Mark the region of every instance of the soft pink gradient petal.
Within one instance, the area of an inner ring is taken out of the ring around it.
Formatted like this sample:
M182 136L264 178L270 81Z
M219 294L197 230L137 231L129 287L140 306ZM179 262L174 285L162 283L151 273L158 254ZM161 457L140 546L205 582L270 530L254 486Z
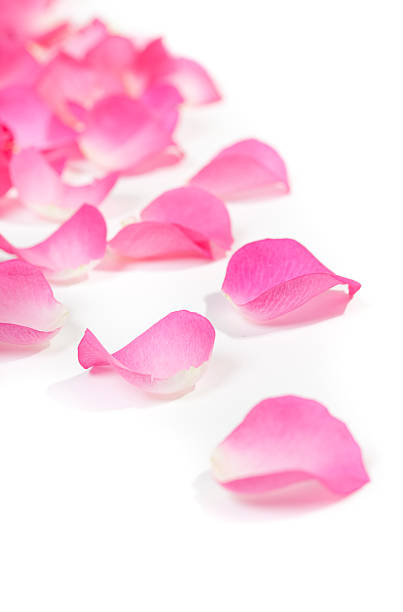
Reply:
M7 34L11 34L15 37L24 38L35 33L40 28L42 19L46 14L54 0L0 0L0 36Z
M118 177L118 173L111 173L100 179L95 179L91 184L76 186L65 183L58 173L41 153L31 147L13 156L10 165L10 171L13 183L17 189L21 202L42 216L58 219L66 219L85 202L94 206L100 205L115 184Z
M26 345L43 344L55 335L60 329L67 314L65 307L55 300L50 286L39 269L21 260L11 260L0 263L0 343L20 345Z
M31 85L35 82L39 75L41 70L41 66L27 50L21 42L13 40L0 39L0 88L4 88L15 85Z
M176 395L185 393L193 389L197 381L204 372L212 352L215 338L215 330L208 320L197 313L181 310L169 314L120 350L110 355L93 334L87 329L78 348L78 358L81 365L86 369L96 366L110 366L129 382L151 393L163 395Z
M221 96L214 82L206 70L194 60L175 57L167 50L161 38L149 42L143 50L138 54L136 62L136 70L140 79L146 87L162 83L168 83L176 87L186 102L194 105L209 104L220 100Z
M212 463L214 475L220 484L236 493L249 494L259 494L305 480L315 479L336 494L343 495L350 494L370 481L363 463L360 449L345 424L331 415L323 405L313 400L292 396L284 396L264 400L252 408L240 425L216 448L212 456Z
M89 268L101 260L105 254L106 244L106 223L98 209L88 205L83 205L77 212L44 241L32 247L26 248L17 248L0 235L0 249L16 255L27 262L40 268L47 277L54 281L67 281L81 279L87 274Z
M229 214L224 203L213 195L203 190L193 187L182 187L165 192L149 204L141 213L141 222L128 225L119 232L109 243L109 247L118 254L135 259L178 257L204 257L212 259L222 257L232 244L232 238Z
M194 176L190 180L191 184L204 188L222 198L231 200L285 194L290 191L285 163L276 151L268 145L256 139L249 139L238 142L224 149Z
M4 123L11 129L14 134L17 147L21 149L31 147L35 147L39 149L49 149L64 146L75 141L76 135L72 129L65 125L56 117L45 103L32 88L24 86L15 86L0 90L0 122Z
M315 258L303 245L292 239L267 239L250 243L235 252L229 261L222 289L234 304L240 308L243 314L256 322L263 323L300 307L312 298L337 285L348 285L351 298L362 286L356 281L336 275Z
M110 170L131 172L152 158L161 154L169 147L173 145L172 134L174 127L171 122L167 123L164 118L155 113L154 109L148 104L142 100L134 100L126 96L120 95L106 98L97 103L89 112L85 129L79 138L79 143L82 150L87 157L100 166Z

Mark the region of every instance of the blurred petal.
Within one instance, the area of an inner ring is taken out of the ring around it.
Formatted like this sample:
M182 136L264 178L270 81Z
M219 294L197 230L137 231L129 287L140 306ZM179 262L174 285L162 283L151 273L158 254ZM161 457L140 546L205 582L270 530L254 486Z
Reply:
M16 255L27 262L40 268L49 279L55 281L68 281L81 279L86 276L88 270L101 260L105 254L106 244L106 223L101 213L94 207L84 204L77 212L44 241L34 246L27 248L17 248L0 235L0 249Z
M82 150L87 157L99 165L110 170L130 172L151 158L162 153L173 144L172 135L173 127L171 123L167 125L163 118L155 113L153 109L141 99L136 101L124 95L105 98L96 104L93 109L89 111L86 127L78 139Z
M182 187L165 192L145 208L141 214L141 222L128 225L121 230L108 244L111 249L121 255L135 259L178 257L204 257L212 259L222 257L232 244L231 228L229 215L224 203L213 195L203 190L192 187Z
M17 189L21 202L42 216L57 219L66 219L85 202L93 206L97 206L103 201L115 184L119 175L111 173L100 179L96 179L90 184L77 186L64 183L62 179L58 173L41 153L31 147L13 156L10 165L10 171L13 183Z
M360 449L345 424L331 415L323 405L315 401L294 396L284 396L263 400L250 411L242 422L215 450L212 457L213 472L219 483L234 492L244 494L259 494L305 480L315 479L336 494L343 495L350 494L370 481L362 461Z
M55 300L51 288L41 272L35 267L25 262L18 260L11 260L0 263L0 343L22 345L42 344L54 336L60 329L66 317L67 312L64 306Z
M178 395L192 390L206 368L214 346L215 332L210 322L204 317L196 313L184 310L171 313L150 328L122 349L112 354L107 351L90 331L86 330L78 348L78 357L81 365L86 369L96 366L109 365L129 382L151 393L162 395Z
M239 199L286 194L290 191L287 175L286 167L283 160L273 148L263 142L253 139L241 141L224 149L216 156L190 180L191 184L204 188L224 199Z
M303 245L292 239L266 239L247 244L233 254L228 264L222 290L241 311L247 317L259 323L266 322L301 306L312 298L337 285L348 285L351 298L362 286L356 281L336 275L315 258Z
M76 137L75 132L61 122L41 99L32 88L23 86L15 86L0 90L0 122L4 123L11 129L14 134L17 147L21 148L35 147L39 149L50 149L66 145L73 142Z
M0 198L7 193L11 186L11 180L9 172L9 164L14 146L14 139L13 135L6 125L0 124Z
M38 77L41 70L40 65L25 48L21 42L13 40L3 39L0 38L0 88L3 88L14 85L23 85L28 86L33 84Z

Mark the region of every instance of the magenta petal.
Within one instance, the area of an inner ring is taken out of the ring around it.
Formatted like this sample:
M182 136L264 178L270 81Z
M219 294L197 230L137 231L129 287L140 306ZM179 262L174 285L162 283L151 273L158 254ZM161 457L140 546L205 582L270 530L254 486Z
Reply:
M337 285L348 285L350 295L353 296L361 286L358 282L335 274L318 261L303 245L292 239L266 239L247 244L233 254L228 264L222 290L247 317L257 322L263 323L298 308L317 295Z
M157 198L144 209L141 214L141 222L128 225L119 232L108 244L111 249L121 255L136 259L178 257L204 257L212 259L222 257L232 244L232 238L229 214L224 203L213 195L201 189L193 187L180 187L166 192Z
M213 471L219 483L225 487L237 493L258 494L306 480L315 479L336 494L345 495L353 492L370 481L362 461L360 449L345 424L331 415L323 405L315 401L294 396L284 396L264 400L252 408L240 425L215 449L212 458Z
M115 184L118 177L118 173L111 173L86 185L76 186L66 184L43 155L37 150L32 148L21 151L13 157L10 164L10 171L14 186L17 188L21 202L42 216L59 219L66 219L85 202L97 207L103 201Z
M142 100L134 100L126 96L119 95L106 98L98 102L88 114L86 127L79 139L80 146L85 155L100 166L110 170L125 171L130 171L150 158L161 153L168 147L174 144L171 137L173 128L171 124L167 127L162 119Z
M31 87L15 86L0 90L0 121L6 124L12 131L15 137L16 143L19 148L35 147L39 149L49 149L67 145L75 140L76 136L75 132L60 121L40 98Z
M25 262L18 260L11 260L0 263L0 343L22 345L42 344L54 336L60 329L67 314L65 307L55 300L51 288L41 272L35 267Z
M104 348L93 334L87 329L78 347L78 358L81 365L86 369L96 366L109 365L130 383L152 393L163 395L178 395L192 390L206 368L214 346L215 330L206 318L196 313L183 310L171 313L158 322L119 351L111 354Z
M239 142L224 149L216 156L190 180L191 184L204 188L220 197L233 200L263 196L270 196L288 193L289 189L286 167L283 160L273 148L266 144L255 139L247 139Z
M11 158L14 145L14 137L8 127L0 123L0 198L7 193L11 186L11 180L9 172L9 163Z
M99 262L104 257L106 246L106 223L101 213L94 207L84 204L77 212L44 241L32 247L26 248L19 248L15 247L0 235L0 249L16 255L27 262L41 268L49 279L57 281L64 281L82 278L87 272L89 268Z

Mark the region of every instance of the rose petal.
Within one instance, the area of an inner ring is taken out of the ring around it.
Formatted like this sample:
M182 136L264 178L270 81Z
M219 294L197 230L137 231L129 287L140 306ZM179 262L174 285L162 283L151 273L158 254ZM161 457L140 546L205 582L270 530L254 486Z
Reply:
M190 180L191 184L204 188L224 199L238 199L278 195L288 193L289 189L286 167L284 162L276 151L268 145L255 139L248 139L236 143L224 149L217 155Z
M247 317L258 322L263 323L298 308L314 297L339 284L347 284L351 298L361 286L358 282L335 274L318 261L304 246L292 239L266 239L247 244L233 254L228 264L222 290Z
M173 146L172 134L173 128L172 124L167 125L143 100L135 100L123 95L121 96L112 96L99 101L89 113L85 129L79 138L79 143L82 150L87 157L104 168L111 170L130 172L154 156L160 154L168 147Z
M213 103L220 100L221 96L215 84L205 69L199 64L193 60L175 57L168 52L161 38L151 41L139 54L136 61L136 70L147 87L160 83L168 83L175 86L181 94L186 102L196 105Z
M55 299L50 286L38 268L20 260L11 260L0 263L0 343L22 345L42 344L54 336L60 329L67 314L66 308Z
M105 39L108 35L108 31L106 26L100 19L93 19L90 23L71 34L63 43L63 51L72 57L79 59L84 58L88 52Z
M14 85L32 85L37 79L41 69L39 64L25 48L22 43L14 40L8 40L5 38L0 41L0 88L3 88Z
M157 198L141 212L141 222L131 224L123 228L108 244L111 249L121 255L136 259L171 257L204 257L212 259L222 257L232 244L232 238L229 214L224 203L213 195L203 190L193 187L180 187L166 192Z
M13 131L18 148L35 147L39 149L49 149L67 145L75 140L76 136L75 132L60 121L40 98L32 88L23 86L15 86L0 90L0 122L4 123Z
M213 472L219 483L230 490L239 493L258 494L302 481L315 479L336 494L348 495L370 481L363 464L360 449L344 423L332 416L324 406L316 401L294 396L284 396L264 400L252 408L240 425L215 449L212 458Z
M26 248L17 248L0 235L0 249L16 255L27 262L40 268L49 279L57 281L76 280L84 277L90 268L102 259L105 253L106 243L106 223L101 213L94 207L84 204L77 212L44 241L32 247Z
M41 20L54 0L0 0L0 36L7 34L11 34L16 37L24 38L32 34L38 30L41 24Z
M171 313L155 324L122 349L112 354L108 353L93 334L87 329L78 348L78 358L81 365L86 369L96 366L109 365L130 383L152 393L162 395L178 395L192 390L206 368L214 346L215 331L208 319L196 313L182 310Z
M10 163L10 171L13 183L18 191L21 202L43 216L55 219L66 219L85 202L97 207L104 200L117 181L118 174L111 173L100 179L95 180L89 184L76 186L64 183L57 171L48 162L45 156L31 148L14 155Z
M13 135L6 125L0 124L0 198L7 193L11 186L11 180L9 172L9 164L14 146L14 139Z

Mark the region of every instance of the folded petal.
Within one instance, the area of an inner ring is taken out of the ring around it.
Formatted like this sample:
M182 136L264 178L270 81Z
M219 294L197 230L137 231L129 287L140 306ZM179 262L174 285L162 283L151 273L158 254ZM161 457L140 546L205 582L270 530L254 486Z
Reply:
M0 263L0 343L22 345L42 344L50 339L60 330L67 314L66 308L55 299L50 286L39 269L21 260L11 260Z
M111 249L121 255L135 259L178 257L203 257L211 259L222 257L232 244L232 238L229 214L224 203L213 195L201 189L194 187L180 187L166 192L157 198L141 212L141 222L131 224L123 228L108 244Z
M14 139L13 135L6 125L0 124L0 198L7 193L11 186L11 180L9 172L9 165L14 145Z
M194 105L209 104L220 100L221 96L214 82L206 70L194 60L173 56L166 48L161 38L149 42L136 58L136 70L146 88L161 83L168 83L176 87L186 102Z
M101 213L94 206L83 205L77 212L44 241L34 246L26 248L17 248L0 235L0 249L12 254L41 269L48 278L55 281L69 281L82 278L87 274L88 270L101 260L105 254L106 244L106 223Z
M370 481L362 460L360 449L345 424L331 415L325 407L316 401L295 396L284 396L264 400L252 408L240 425L216 448L212 456L212 463L214 475L220 484L232 491L245 494L259 494L305 480L315 479L336 494L345 495L353 492Z
M122 349L111 355L87 328L78 348L78 358L81 365L86 369L96 366L110 366L129 382L151 393L162 395L178 395L192 390L206 368L214 346L215 334L214 328L206 318L196 313L184 310L170 313Z
M337 285L347 285L351 298L362 286L356 281L334 274L320 262L302 245L293 239L266 239L247 244L233 254L228 264L222 290L230 299L249 318L257 322L263 323L300 307L312 298Z
M97 207L103 201L115 184L119 176L115 173L110 173L101 179L97 179L89 184L76 186L65 183L61 177L48 161L46 157L34 148L28 148L14 155L10 163L10 171L13 183L17 189L21 202L42 216L58 219L66 219L85 202Z
M24 86L15 86L0 90L0 122L6 124L12 131L15 137L17 148L35 147L39 149L49 149L67 145L75 140L76 136L75 132L60 121L32 88Z
M86 126L79 138L80 147L86 156L100 166L110 170L130 172L154 156L160 154L167 148L174 144L172 138L173 127L171 123L168 124L159 116L142 100L134 100L123 94L106 98L96 103L94 107L89 111Z
M234 200L240 199L284 194L290 192L286 167L284 162L277 152L270 146L256 139L248 139L236 143L224 149L194 176L190 180L191 184L204 188L222 198Z

